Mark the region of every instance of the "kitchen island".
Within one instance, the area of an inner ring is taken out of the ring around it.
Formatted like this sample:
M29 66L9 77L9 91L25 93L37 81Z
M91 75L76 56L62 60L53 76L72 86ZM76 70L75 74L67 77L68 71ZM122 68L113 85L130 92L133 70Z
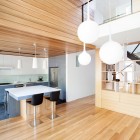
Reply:
M59 91L60 91L60 89L54 88L49 87L41 85L36 85L38 86L21 87L17 88L8 88L4 90L7 92L8 92L9 96L13 98L18 101L20 101L20 115L25 119L27 119L27 107L26 100L31 98L33 96L31 95L42 93L44 93L44 97L45 96L49 95L50 92ZM39 114L40 114L44 113L46 109L45 110L46 102L45 104L46 100L44 98L42 105L41 104L38 108ZM32 109L30 107L30 109L32 113Z
M9 95L5 90L5 89L10 88L15 88L27 86L27 87L30 86L35 86L39 85L48 86L48 81L35 81L15 83L10 82L6 81L8 82L0 82L0 120L3 120L8 118L12 118L20 115L20 101L17 100L10 96Z

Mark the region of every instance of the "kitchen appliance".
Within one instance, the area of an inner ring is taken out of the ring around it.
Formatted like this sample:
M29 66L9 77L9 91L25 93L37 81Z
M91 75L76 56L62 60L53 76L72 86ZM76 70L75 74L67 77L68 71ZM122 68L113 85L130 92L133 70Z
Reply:
M49 70L49 82L51 87L58 87L58 67L50 67Z

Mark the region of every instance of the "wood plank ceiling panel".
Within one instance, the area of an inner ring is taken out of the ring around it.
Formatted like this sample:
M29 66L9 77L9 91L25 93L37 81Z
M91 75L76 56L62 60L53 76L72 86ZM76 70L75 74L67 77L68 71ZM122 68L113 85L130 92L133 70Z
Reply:
M78 7L67 0L50 0L52 1L46 0L0 0L0 26L2 26L26 32L51 38L80 45L82 44L79 40L77 36L77 30L78 26L81 22L81 16L82 12L81 11L81 7Z
M37 57L44 57L44 53L43 49L46 48L47 50L47 57L62 55L68 53L72 53L82 51L82 42L80 42L77 36L77 30L78 26L81 22L81 7L77 6L82 4L82 0L77 1L69 0L31 0L0 0L0 54L18 55L18 48L21 48L21 55L26 56L34 56L34 50L33 43L37 43ZM94 49L95 47L89 44L87 49Z
M81 7L84 3L88 2L88 0L67 0L78 7Z
M11 29L0 26L0 54L16 55L20 55L18 53L18 48L21 48L21 55L26 56L34 56L34 50L33 43L36 43L37 47L37 57L44 57L44 48L48 49L47 50L47 57L51 57L61 55L77 52L82 51L83 47L80 45L75 44L50 38L33 34L27 33L28 32L23 32L16 30ZM88 45L87 50L95 49L95 46L91 45Z

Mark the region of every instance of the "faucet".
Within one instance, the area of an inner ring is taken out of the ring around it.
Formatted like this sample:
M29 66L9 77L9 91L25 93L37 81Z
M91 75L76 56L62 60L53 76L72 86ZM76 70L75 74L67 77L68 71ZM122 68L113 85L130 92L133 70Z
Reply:
M31 78L29 78L29 82L31 82Z

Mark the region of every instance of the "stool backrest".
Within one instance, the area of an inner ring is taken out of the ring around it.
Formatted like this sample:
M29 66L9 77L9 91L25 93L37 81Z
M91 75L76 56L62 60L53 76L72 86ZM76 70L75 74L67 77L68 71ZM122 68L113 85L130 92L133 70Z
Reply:
M50 101L58 101L59 99L60 91L53 91L55 92L51 92L50 95Z
M38 105L42 104L43 100L43 93L39 93L41 94L36 94L32 96L31 103L31 104L35 106Z

